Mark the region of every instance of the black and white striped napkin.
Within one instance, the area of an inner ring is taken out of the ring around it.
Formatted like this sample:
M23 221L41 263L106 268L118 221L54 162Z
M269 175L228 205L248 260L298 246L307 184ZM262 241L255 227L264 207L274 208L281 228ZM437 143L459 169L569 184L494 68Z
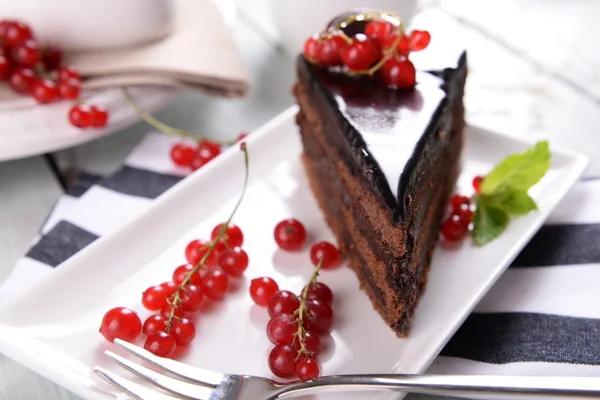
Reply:
M429 368L429 373L583 375L600 376L600 179L580 181L552 214L548 221L479 304ZM143 212L152 204L152 200L182 179L187 171L174 168L167 155L174 138L150 131L128 157L123 168L107 178L82 173L74 186L60 199L26 256L19 261L13 273L0 288L0 301L51 273L55 267L99 237L110 233Z

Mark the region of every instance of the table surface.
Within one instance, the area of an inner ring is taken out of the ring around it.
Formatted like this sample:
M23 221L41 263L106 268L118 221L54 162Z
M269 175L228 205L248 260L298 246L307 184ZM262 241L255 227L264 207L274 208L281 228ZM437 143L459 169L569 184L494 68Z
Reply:
M600 25L595 21L600 13L600 3L586 0L532 0L514 1L441 0L423 2L412 24L432 31L434 41L447 39L467 49L469 57L469 77L465 99L468 122L505 133L537 139L543 138L588 154L591 162L585 176L600 176L600 56L593 41L583 39L600 37ZM248 97L240 100L218 99L200 93L184 92L167 107L156 115L165 122L213 137L234 137L240 132L258 127L294 102L289 90L294 80L293 56L280 48L267 20L265 1L239 2L232 32L250 76L252 90ZM0 164L0 282L6 278L16 262L25 252L63 190L48 161L50 156L63 169L74 167L93 173L107 174L118 169L126 156L149 128L139 123L120 132L92 143L45 157L40 156ZM78 397L0 354L0 399L64 400Z

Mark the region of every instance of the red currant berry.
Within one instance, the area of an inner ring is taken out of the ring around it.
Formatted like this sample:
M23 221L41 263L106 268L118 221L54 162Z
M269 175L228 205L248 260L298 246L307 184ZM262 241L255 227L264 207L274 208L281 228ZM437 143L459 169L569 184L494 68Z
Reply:
M62 63L62 57L63 59L62 51L57 47L53 46L49 46L42 50L42 62L47 72L48 71L53 71L60 67Z
M5 38L6 32L7 28L16 22L12 20L0 19L0 41L3 41Z
M12 55L14 61L20 66L26 68L34 68L41 60L42 56L40 48L34 40L29 39L20 43L13 48Z
M104 316L101 323L100 332L108 341L113 342L115 338L130 342L134 341L140 334L142 330L142 325L139 316L133 311L124 307L117 307L108 311Z
M469 223L463 220L460 215L456 214L452 214L443 224L441 232L444 238L449 241L452 242L460 240L465 236L468 231L468 227Z
M223 240L219 240L215 245L213 251L214 256L217 263L218 265L218 261L221 254L231 248L227 246Z
M420 51L424 49L429 45L431 38L430 33L427 31L415 30L411 32L410 39L410 49L413 51Z
M149 310L156 311L162 309L167 303L167 291L161 286L154 286L147 289L143 292L142 299L142 304L145 308Z
M11 68L10 64L8 60L4 55L0 55L0 80L5 80L9 78L10 76Z
M244 272L247 268L249 263L249 259L247 253L242 249L238 247L233 248L224 252L219 256L218 263L222 270L229 275L236 277L242 276Z
M379 47L375 41L362 34L357 34L353 39L352 44L342 48L341 53L341 58L343 62L349 69L357 71L367 69L378 60L381 54Z
M248 134L247 132L241 132L238 136L236 140L238 142L244 141L247 138Z
M296 367L296 361L295 361L297 354L290 345L276 345L270 352L268 359L269 368L274 375L281 378L289 378L295 373Z
M196 158L203 165L207 163L213 159L220 154L221 150L219 144L205 140L200 142L197 149Z
M269 322L267 326L267 335L270 341L275 344L287 344L291 345L298 330L298 323L295 317L287 313L281 313L274 316Z
M23 23L16 21L5 21L5 22L0 29L0 38L2 39L5 46L12 47L26 40L33 38L33 34L29 26Z
M372 20L367 22L364 33L369 37L380 43L382 42L383 38L387 36L393 31L394 27L391 23L383 20Z
M315 357L319 355L321 348L321 344L319 336L315 333L310 331L305 331L303 337L304 335L304 346L306 351L313 357ZM294 350L298 351L301 349L300 340L297 338L294 339L293 346Z
M319 334L329 333L331 331L333 324L333 312L330 306L324 302L316 299L306 300L307 317L306 322L306 329L313 331Z
M312 282L308 289L307 295L307 299L317 299L322 301L327 304L331 305L333 301L333 294L330 288L326 284L319 282Z
M102 128L106 126L108 121L108 117L109 115L108 111L105 107L97 105L92 105L90 109L90 126L96 128Z
M190 166L196 155L196 149L192 146L188 145L184 143L177 143L172 147L170 152L170 156L173 162L177 165L182 167L186 167Z
M175 338L171 334L164 332L155 332L147 337L144 345L144 349L160 357L172 357L175 352L176 347L176 343Z
M175 269L172 278L174 283L178 285L182 284L187 278L190 273L195 267L189 264L185 264L180 266ZM196 272L190 278L187 283L195 285L200 285L201 281L200 273Z
M75 79L79 81L81 81L81 75L74 67L66 65L68 66L63 66L59 68L58 73L58 78L59 82L62 82L67 81L70 79Z
M290 251L301 249L306 239L306 231L302 223L295 219L287 219L280 222L275 226L274 233L274 237L276 242L281 249Z
M476 193L479 194L480 192L480 187L482 182L484 178L483 176L475 176L472 182L472 185Z
M202 167L204 164L204 160L194 155L194 159L192 161L189 166L193 171L195 171Z
M199 264L204 258L210 248L209 243L201 239L197 239L190 242L187 246L185 250L185 256L187 260L191 265L195 266ZM204 265L210 266L214 264L215 260L215 254L212 250L210 254L205 260Z
M458 210L454 211L464 222L467 226L472 222L472 220L473 212L469 206L464 206Z
M18 68L14 71L13 71L9 79L9 83L13 90L18 93L23 94L27 94L31 93L32 88L36 80L34 73L31 69L22 68Z
M315 61L316 63L316 54L319 36L315 34L309 38L307 40L304 45L303 52L304 56L310 61Z
M395 49L395 53L403 57L408 57L410 50L409 40L406 35L402 34L402 35L398 42ZM384 37L381 43L382 51L386 52L393 48L397 40L398 36L398 32L392 32Z
M74 79L68 79L70 80L59 82L58 88L60 93L60 97L64 99L74 100L78 98L80 93L81 87L79 81Z
M271 317L275 316L276 314L283 313L293 314L300 306L300 301L297 296L293 293L289 291L283 290L279 290L271 296L268 302L268 312Z
M5 31L9 25L15 22L13 20L1 19L0 20L0 40L3 40L5 35Z
M340 255L338 249L332 244L326 241L322 241L313 245L310 250L310 256L312 263L316 266L322 258L322 269L328 269L335 268L339 263L340 259Z
M90 114L90 107L85 104L75 104L71 109L69 113L69 119L72 125L79 128L86 128L90 126L91 117Z
M202 278L202 287L205 293L206 297L212 300L218 300L222 299L225 295L227 291L228 287L228 277L223 271L219 270L211 270L205 274Z
M171 313L173 313L173 316L179 318L183 318L185 315L185 311L182 306L181 304L174 306L171 304L167 304L166 306L161 309L160 314L165 320L170 320L171 318Z
M317 361L313 358L309 358L305 356L301 356L298 360L296 364L296 374L300 380L304 381L317 378L319 375L319 367Z
M242 230L238 226L233 224L229 224L226 229L223 238L227 244L230 248L237 247L241 247L243 243L244 238ZM218 224L220 225L215 226L211 233L211 240L216 239L220 232L222 224Z
M388 87L401 88L406 88L413 87L416 82L416 71L412 62L408 59L400 61L393 57L384 63L381 69L381 75L384 82Z
M170 332L174 338L177 345L187 345L192 342L196 335L196 330L193 322L186 318L181 318L183 319L173 321Z
M38 102L42 104L51 103L58 100L60 93L58 88L52 80L45 79L43 80L37 80L34 84L32 88L32 95Z
M153 315L147 318L143 325L143 332L146 336L156 332L164 331L166 328L165 318L161 315Z
M462 208L464 206L470 206L470 200L468 197L457 194L456 194L451 197L450 201L450 205L452 210L458 210Z
M268 305L270 299L279 289L277 283L272 279L268 277L261 277L259 278L252 279L250 286L250 295L254 302L258 305L263 307Z
M319 42L317 44L315 56L315 59L318 64L325 66L335 66L341 64L341 57L340 52L342 48L346 46L346 43L342 37L337 35L330 38L326 38Z
M165 282L160 284L160 286L166 291L167 299L169 299L174 295L177 290L178 286L175 282L171 281L167 282Z
M180 295L183 309L187 312L194 312L198 311L201 307L203 302L204 296L202 290L199 286L193 285L187 285L181 290Z

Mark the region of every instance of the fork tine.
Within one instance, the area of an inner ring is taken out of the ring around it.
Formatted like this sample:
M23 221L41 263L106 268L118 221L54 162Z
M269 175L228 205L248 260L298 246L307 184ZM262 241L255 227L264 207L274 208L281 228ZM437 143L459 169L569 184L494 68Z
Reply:
M105 351L105 354L111 358L121 366L143 379L174 394L188 399L199 400L205 400L209 399L213 391L212 389L172 378L161 374L133 362L110 351Z
M119 339L115 339L114 343L131 353L173 374L189 380L206 386L210 386L214 387L220 383L224 379L224 374L187 365L173 360L160 357L157 356L144 349Z
M179 399L166 394L157 392L121 377L101 367L95 367L94 372L109 383L138 400L179 400Z

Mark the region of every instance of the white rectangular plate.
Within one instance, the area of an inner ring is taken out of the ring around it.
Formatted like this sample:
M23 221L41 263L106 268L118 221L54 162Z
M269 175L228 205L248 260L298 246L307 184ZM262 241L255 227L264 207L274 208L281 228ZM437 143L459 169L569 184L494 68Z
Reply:
M184 262L184 246L193 238L208 238L213 226L227 219L240 192L244 171L242 153L233 148L160 197L147 212L112 235L101 238L66 262L36 288L2 307L0 311L0 351L89 400L111 398L115 392L91 373L93 366L101 365L131 378L129 373L110 364L103 351L113 347L97 332L103 313L114 306L127 306L139 312L142 320L150 314L141 307L140 294L147 287L169 279L173 269ZM582 173L587 161L584 156L552 147L552 165L546 176L531 190L540 210L514 220L502 236L485 247L476 248L468 238L458 249L438 249L435 254L427 286L416 310L413 326L408 338L399 340L374 310L366 295L359 290L356 276L347 268L323 271L320 278L334 290L335 326L321 360L323 374L370 373L418 373L424 371L473 308L541 225L550 212ZM286 217L296 217L306 225L310 240L334 240L308 187L299 158L301 147L294 119L297 109L294 106L249 136L250 186L234 222L243 228L245 235L244 247L251 258L245 276L224 300L197 317L197 338L179 358L183 362L219 371L270 377L266 356L272 347L265 333L268 316L266 310L254 305L248 294L249 280L259 276L271 276L285 289L297 292L304 286L313 269L306 250L289 254L278 249L273 239L273 226ZM530 143L469 126L463 160L463 171L458 183L460 192L469 193L472 176L487 172L508 154L524 150ZM377 392L372 398L389 397L389 393Z

